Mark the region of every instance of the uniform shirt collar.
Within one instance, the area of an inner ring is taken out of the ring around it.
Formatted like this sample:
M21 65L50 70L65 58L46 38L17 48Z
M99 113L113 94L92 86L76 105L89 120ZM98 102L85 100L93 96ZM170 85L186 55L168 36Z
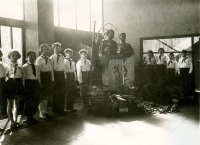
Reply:
M65 57L66 59L70 61L71 60L72 62L72 58L69 58Z
M36 62L31 63L30 61L27 61L28 64L34 64Z
M59 54L54 53L54 55L59 56L61 56L60 52Z
M14 63L11 61L10 60L10 64L13 65L18 65L18 62Z

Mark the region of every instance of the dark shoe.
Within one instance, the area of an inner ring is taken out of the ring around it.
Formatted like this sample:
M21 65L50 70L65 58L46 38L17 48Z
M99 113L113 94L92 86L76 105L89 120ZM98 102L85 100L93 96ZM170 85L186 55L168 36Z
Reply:
M65 110L65 113L72 113L74 111L72 110Z
M47 118L52 118L54 116L52 116L48 113L44 113L46 114L42 114Z

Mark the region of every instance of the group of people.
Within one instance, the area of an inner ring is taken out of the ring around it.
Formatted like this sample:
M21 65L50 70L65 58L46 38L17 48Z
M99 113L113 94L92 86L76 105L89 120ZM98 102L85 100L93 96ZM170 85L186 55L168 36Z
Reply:
M192 59L189 55L188 57L188 52L185 50L182 51L180 59L177 62L176 60L173 52L169 53L168 57L165 55L164 54L165 52L163 48L159 48L158 51L159 55L158 57L154 56L154 54L152 50L149 50L147 55L149 56L145 57L144 62L146 66L146 80L149 82L154 82L156 79L157 78L159 84L162 84L170 86L175 86L176 82L175 82L177 74L180 76L180 85L181 89L184 93L185 96L187 96L191 95L190 85L191 76L193 72L193 68Z
M48 102L52 102L51 106L53 111L55 115L59 115L68 112L74 112L78 111L74 109L75 98L79 95L77 88L77 79L80 86L80 95L82 99L84 107L87 107L89 105L88 94L89 78L91 69L91 63L87 58L86 60L88 51L84 49L79 50L80 58L76 64L73 58L73 50L69 48L64 50L65 57L61 53L61 44L57 42L52 45L54 53L52 56L48 57L50 51L50 47L46 44L42 44L39 49L41 55L36 59L36 52L31 50L26 53L26 62L22 67L18 62L21 56L18 50L12 48L7 57L11 60L7 63L0 62L0 73L1 93L5 90L5 94L7 101L7 114L11 122L11 129L16 129L23 126L17 122L17 120L19 109L19 102L21 98L25 101L24 106L24 114L26 117L26 123L34 123L38 121L34 117L39 107L39 117L43 119L50 116L48 108Z

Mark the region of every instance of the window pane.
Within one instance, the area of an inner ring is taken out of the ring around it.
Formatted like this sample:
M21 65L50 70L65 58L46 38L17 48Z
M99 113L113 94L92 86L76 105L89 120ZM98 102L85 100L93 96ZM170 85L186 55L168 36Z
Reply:
M21 28L17 28L13 27L12 30L13 35L12 33L13 37L13 49L17 49L22 56L22 30ZM19 61L17 62L21 64L22 64L22 57L21 57Z
M3 62L8 62L9 60L7 57L9 52L11 49L11 27L3 26L1 26L1 40L2 50L3 56L2 58Z
M58 0L54 0L54 26L59 26L58 23Z
M76 0L77 6L77 29L80 30L90 31L90 0Z
M60 23L60 27L64 27L74 29L76 29L76 20L75 5L75 0L59 0L59 7Z
M0 17L10 18L12 19L16 19L23 20L23 0L0 0Z
M94 20L95 22L96 20L96 26L95 30L97 33L102 26L102 0L91 0L91 17L92 31L93 31Z

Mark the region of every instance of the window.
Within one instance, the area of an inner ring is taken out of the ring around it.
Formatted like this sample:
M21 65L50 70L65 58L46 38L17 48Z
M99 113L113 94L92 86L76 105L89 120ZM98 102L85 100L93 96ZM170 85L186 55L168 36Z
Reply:
M75 29L87 31L93 31L93 25L95 20L96 22L96 32L101 28L102 24L102 0L54 0L54 24L55 26L64 27L72 29Z
M3 17L13 19L23 20L24 19L23 16L24 18L23 11L23 0L0 0L0 17Z
M1 37L0 41L1 47L0 45L3 55L3 62L7 62L10 60L7 57L10 50L14 48L15 49L17 49L20 53L22 56L22 50L23 46L22 39L22 29L20 28L5 26L0 26L0 39ZM22 58L20 58L21 59L17 62L21 64L22 64Z

